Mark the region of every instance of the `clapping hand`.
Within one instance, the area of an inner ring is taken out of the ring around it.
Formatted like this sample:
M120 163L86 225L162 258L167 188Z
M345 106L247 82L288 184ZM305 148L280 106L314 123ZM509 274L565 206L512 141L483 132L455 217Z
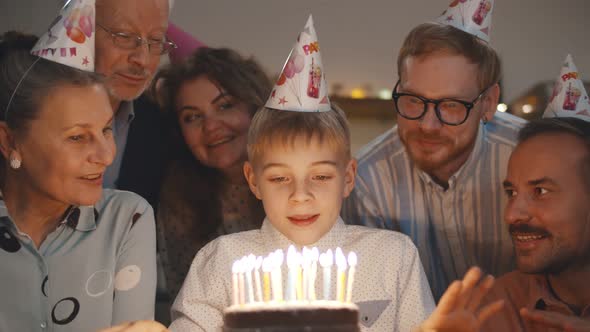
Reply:
M99 331L100 332L169 332L169 330L165 327L159 323L154 321L136 321L132 322L126 323Z
M548 327L554 328L566 332L590 332L590 321L581 319L581 318L573 316L567 316L563 314L555 312L550 312L538 310L530 310L524 308L519 311L523 319Z
M463 280L454 282L450 285L441 298L437 307L431 315L420 327L420 332L440 332L444 331L463 332L471 332L478 331L481 324L503 307L503 301L499 301L480 307L481 302L483 298L493 286L494 278L489 275L484 277L482 271L476 267L472 267L465 275Z

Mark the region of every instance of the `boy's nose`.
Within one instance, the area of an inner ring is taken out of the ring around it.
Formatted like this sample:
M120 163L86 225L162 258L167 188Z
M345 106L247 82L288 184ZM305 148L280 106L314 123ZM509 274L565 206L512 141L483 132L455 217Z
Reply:
M294 202L304 202L308 201L313 197L308 189L308 185L306 181L298 181L293 184L293 190L290 199Z

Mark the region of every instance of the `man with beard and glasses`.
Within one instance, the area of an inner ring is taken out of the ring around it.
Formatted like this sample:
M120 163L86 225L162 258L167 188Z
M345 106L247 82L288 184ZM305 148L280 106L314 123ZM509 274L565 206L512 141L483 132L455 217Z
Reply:
M437 23L427 23L418 26L410 32L401 48L397 63L399 80L395 85L393 97L398 115L396 125L363 148L358 154L358 172L355 189L343 207L343 219L348 222L403 232L412 238L418 249L434 296L437 300L453 280L461 278L471 265L477 265L490 274L497 276L512 270L514 265L510 236L502 224L502 209L507 201L500 188L508 158L515 145L517 132L525 121L508 114L495 113L499 97L500 62L497 53L484 41L469 33L451 26Z
M512 238L518 269L498 279L486 301L493 302L503 298L505 304L503 310L484 326L484 331L568 331L573 332L590 331L590 241L590 122L575 118L553 118L534 121L526 125L519 134L519 143L509 160L506 179L503 184L508 200L504 217Z
M105 76L111 104L115 112L115 118L113 131L117 147L117 153L113 162L104 175L104 187L122 189L135 192L146 198L152 206L157 207L157 197L163 172L164 148L163 118L156 105L142 95L152 80L160 61L160 57L176 46L167 39L168 18L172 0L96 0L96 71Z

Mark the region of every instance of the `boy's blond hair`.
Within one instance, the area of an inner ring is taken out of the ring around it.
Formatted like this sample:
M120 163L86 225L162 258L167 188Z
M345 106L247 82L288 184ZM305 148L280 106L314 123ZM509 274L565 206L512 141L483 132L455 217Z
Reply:
M296 139L304 138L308 145L313 139L317 139L320 144L328 144L333 148L338 150L347 161L351 158L350 146L350 132L346 116L342 110L333 104L332 110L324 112L302 112L275 110L264 107L256 113L249 128L247 148L249 162L254 164L259 161L265 150L278 144L287 147L294 147Z

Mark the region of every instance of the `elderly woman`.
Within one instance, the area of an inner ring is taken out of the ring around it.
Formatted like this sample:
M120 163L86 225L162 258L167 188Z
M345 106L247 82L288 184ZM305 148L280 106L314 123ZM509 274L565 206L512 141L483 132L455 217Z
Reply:
M29 51L37 39L12 32L1 35L0 42L0 187L2 193L0 204L0 293L0 331L93 331L123 322L153 317L156 280L155 251L155 229L152 209L144 199L132 193L101 189L105 169L113 160L115 149L112 131L113 114L106 91L97 76L32 56Z
M174 299L181 286L197 251L209 241L220 235L259 228L264 217L262 205L251 193L243 174L242 167L247 158L246 148L247 134L253 114L264 104L270 92L272 85L262 69L254 60L244 58L230 49L201 48L183 62L174 64L162 71L156 78L159 98L168 115L175 140L173 158L162 186L157 216L159 246L170 297Z

